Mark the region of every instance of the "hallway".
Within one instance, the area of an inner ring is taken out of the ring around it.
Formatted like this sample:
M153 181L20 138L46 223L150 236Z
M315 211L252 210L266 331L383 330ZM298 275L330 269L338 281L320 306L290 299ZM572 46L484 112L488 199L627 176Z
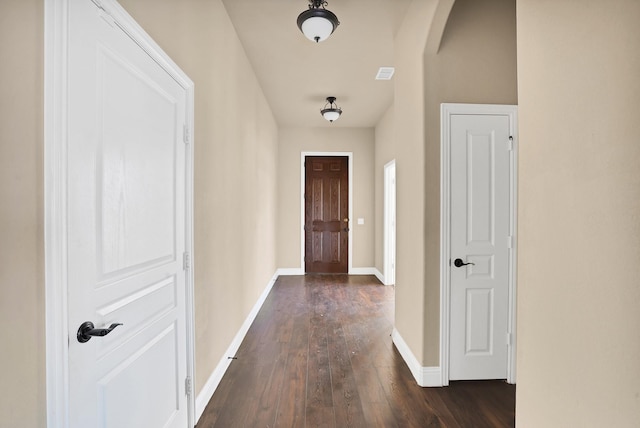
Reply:
M417 385L406 365L392 343L394 287L381 285L374 276L310 275L281 277L277 281L250 329L238 352L199 421L197 428L236 427L513 427L515 415L515 386L499 381L475 382L453 382L448 388L422 388Z

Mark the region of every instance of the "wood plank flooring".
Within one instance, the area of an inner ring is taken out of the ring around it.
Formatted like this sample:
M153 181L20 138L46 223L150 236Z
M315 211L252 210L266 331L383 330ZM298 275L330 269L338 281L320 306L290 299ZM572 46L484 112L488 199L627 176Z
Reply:
M199 421L197 428L272 427L463 427L513 427L515 423L515 386L499 381L453 382L447 388L422 388L417 385L406 365L392 343L394 288L380 284L374 276L308 275L279 278L250 329L238 352Z

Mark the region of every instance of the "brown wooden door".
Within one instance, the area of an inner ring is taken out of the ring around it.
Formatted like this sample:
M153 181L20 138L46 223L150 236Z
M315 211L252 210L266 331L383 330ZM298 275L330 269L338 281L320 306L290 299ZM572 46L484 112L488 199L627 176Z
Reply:
M316 157L310 156L305 158L305 272L310 273L348 273L348 238L349 234L348 179L348 157Z

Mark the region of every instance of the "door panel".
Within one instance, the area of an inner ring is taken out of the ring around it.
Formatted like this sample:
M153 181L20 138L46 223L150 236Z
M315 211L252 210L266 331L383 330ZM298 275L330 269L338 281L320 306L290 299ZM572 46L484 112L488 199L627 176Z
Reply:
M509 117L501 115L451 115L451 285L450 380L475 379L507 379L507 334L508 330L510 195ZM470 264L458 267L454 264L455 258Z
M188 418L185 380L187 376L186 303L186 274L182 262L186 232L186 152L182 137L186 116L186 91L100 9L90 0L70 1L69 91L68 186L68 237L69 413L70 427L120 428L157 427L186 427ZM77 330L84 321L92 321L97 329L116 323L123 323L105 337L94 337L84 344L75 339Z
M186 421L181 421L180 408L180 390L178 383L180 373L176 345L179 339L178 326L173 322L160 331L155 332L137 346L137 351L132 354L128 352L113 352L108 358L123 358L122 363L105 371L98 380L96 391L99 405L99 418L101 425L107 428L138 427L163 427L167 426L186 427ZM114 409L128 409L128 411L114 411ZM131 411L133 402L135 411Z
M98 148L98 226L100 271L104 275L112 276L118 273L175 259L175 207L176 203L175 174L175 138L181 125L176 122L178 103L149 77L140 73L124 58L120 58L103 46L98 46L98 90L97 102L98 126L102 133ZM163 122L153 119L172 118ZM166 233L156 233L161 229Z
M468 356L474 355L479 356L491 355L493 350L493 335L492 322L494 314L493 305L493 289L467 289L466 302L466 315L467 323L466 328L465 353Z
M348 229L349 225L348 212L348 157L307 157L305 161L305 271L309 273L348 273Z

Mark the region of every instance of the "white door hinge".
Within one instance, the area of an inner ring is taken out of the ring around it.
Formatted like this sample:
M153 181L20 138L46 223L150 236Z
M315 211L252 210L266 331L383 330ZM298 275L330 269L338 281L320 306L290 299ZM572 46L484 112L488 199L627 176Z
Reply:
M187 252L186 251L183 255L183 269L186 270L190 269L190 254Z
M513 136L509 136L508 143L507 142L507 147L509 151L512 151L514 147L514 141Z
M507 346L512 346L512 335L511 333L507 333L506 336L506 342Z
M508 236L507 239L507 247L508 249L512 249L513 247L513 236Z
M190 377L187 377L185 380L185 394L189 396L192 394L192 381Z
M190 140L190 134L189 129L185 123L183 126L183 141L185 144L189 144Z

